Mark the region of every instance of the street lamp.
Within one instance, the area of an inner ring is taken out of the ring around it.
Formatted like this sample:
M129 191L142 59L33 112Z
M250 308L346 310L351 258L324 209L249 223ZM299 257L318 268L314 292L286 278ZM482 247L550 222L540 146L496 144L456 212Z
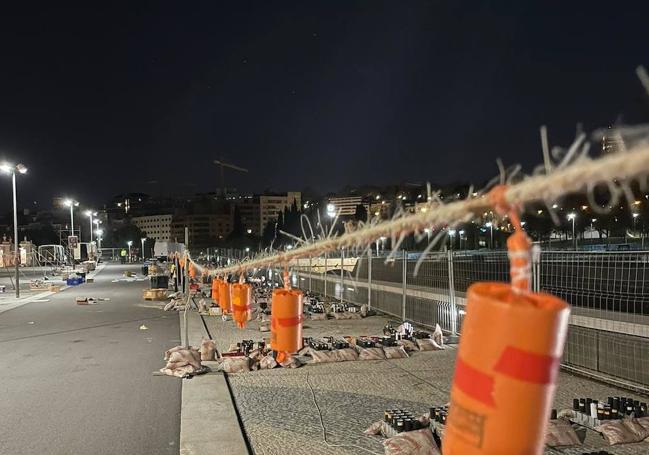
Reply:
M460 250L461 248L462 250L462 240L465 233L465 231L464 230L460 230L459 233ZM466 245L465 243L465 247L466 249Z
M577 248L577 243L575 235L575 223L576 215L573 211L567 215L567 219L571 221L572 221L572 232L574 249L576 250Z
M632 214L633 220L633 227L634 231L636 231L637 217L638 219L639 213L637 213L637 212Z
M129 262L131 261L131 247L133 243L130 239L129 241L127 241L128 248L128 252Z
M424 231L426 233L427 237L427 242L430 243L430 237L432 230L429 228L425 228Z
M252 234L252 228L251 230L250 228L246 230L247 234Z
M79 202L70 199L66 199L64 202L65 205L70 207L71 230L71 235L74 236L74 228L73 209L74 207L79 205Z
M4 162L0 167L0 169L4 172L12 175L13 210L14 224L14 251L15 255L14 259L15 271L15 282L16 298L20 298L19 279L19 265L20 259L18 234L17 211L17 202L16 179L16 171L21 174L27 173L27 167L21 164L14 166Z
M457 231L455 229L451 229L448 231L450 242L449 240L451 251L453 248L453 243L454 237Z
M96 231L97 236L98 240L98 253L100 249L101 251L101 243L102 239L103 229L97 228ZM97 219L96 221L98 221Z
M492 222L488 222L484 225L489 228L490 228L490 248L493 249L493 224Z
M85 215L89 217L90 223L90 242L92 245L93 239L93 216L97 216L97 212L92 212L91 210L87 210L86 212L85 210Z
M142 248L141 252L142 254L142 259L144 263L145 255L144 253L145 249L145 244L146 238L141 238L141 244Z

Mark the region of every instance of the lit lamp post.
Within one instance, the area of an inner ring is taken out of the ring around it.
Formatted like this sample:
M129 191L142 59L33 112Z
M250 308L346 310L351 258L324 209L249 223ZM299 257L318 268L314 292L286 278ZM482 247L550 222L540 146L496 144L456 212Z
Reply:
M453 245L454 237L456 233L456 230L452 229L448 231L450 242L449 240L450 246L451 251L453 249Z
M488 222L484 225L489 228L490 228L490 248L493 249L493 224L492 222Z
M19 249L18 229L17 216L17 202L16 179L16 171L21 174L25 174L27 172L27 168L22 163L15 166L5 163L0 166L0 170L4 172L12 175L13 210L14 226L14 251L15 255L14 259L15 271L15 282L16 298L20 298L19 273L20 254Z
M576 251L577 247L577 242L575 234L575 224L576 214L573 212L567 215L567 219L571 221L572 221L572 231L573 243L573 247Z
M461 248L462 250L462 243L463 237L465 233L465 231L464 230L460 230L459 233L460 250ZM465 243L465 249L466 247L466 241Z
M103 230L99 228L97 228L96 231L98 243L98 254L101 249L101 245Z
M424 231L426 233L427 237L427 242L430 243L430 237L432 230L429 228L425 228Z
M127 241L128 250L128 254L129 262L131 262L131 247L133 243L130 239L129 241Z
M145 251L144 253L145 248L145 244L146 238L141 238L141 243L142 251L141 249L142 255L142 259L144 263L145 255Z
M91 245L93 241L93 216L97 216L97 212L93 212L89 210L88 209L85 213L85 215L89 217L90 223L90 241Z

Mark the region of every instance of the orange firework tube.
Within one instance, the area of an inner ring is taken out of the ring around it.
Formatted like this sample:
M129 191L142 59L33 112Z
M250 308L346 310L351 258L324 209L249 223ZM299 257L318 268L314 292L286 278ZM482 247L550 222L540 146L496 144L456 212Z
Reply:
M231 284L227 282L223 281L219 284L219 296L218 303L222 310L224 314L231 312Z
M251 318L251 285L237 283L232 285L231 297L232 297L231 303L233 319L239 328L244 328L246 324Z
M279 288L274 290L272 295L271 318L271 349L279 353L294 353L298 351L302 348L303 318L303 294L300 290Z
M190 278L195 279L197 275L196 268L196 267L192 261L188 261L188 271Z
M211 297L212 301L216 304L218 304L219 298L219 285L220 281L218 278L214 277L212 280L211 291Z
M464 321L451 393L451 403L443 445L443 455L537 455L543 452L545 432L555 387L555 382L565 340L569 314L568 304L549 294L517 292L510 285L503 283L475 283L468 289L467 313Z
M543 452L546 428L554 393L557 373L565 341L569 316L569 305L560 299L548 294L530 292L530 241L522 229L518 214L505 202L506 186L500 186L492 190L491 197L497 210L501 213L508 211L516 232L507 240L512 284L486 282L474 284L468 288L466 312L451 391L451 403L442 447L444 455L539 455Z

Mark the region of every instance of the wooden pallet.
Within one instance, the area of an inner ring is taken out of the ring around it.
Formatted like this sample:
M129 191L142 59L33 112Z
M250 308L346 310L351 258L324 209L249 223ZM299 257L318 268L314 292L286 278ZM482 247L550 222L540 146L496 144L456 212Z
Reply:
M143 299L151 301L163 301L167 299L167 289L146 289L143 293Z

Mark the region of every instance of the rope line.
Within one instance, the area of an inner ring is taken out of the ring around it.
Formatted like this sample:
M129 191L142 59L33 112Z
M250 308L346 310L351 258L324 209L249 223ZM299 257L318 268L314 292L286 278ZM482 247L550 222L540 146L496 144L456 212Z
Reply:
M481 196L448 203L428 210L373 224L338 236L305 243L301 246L288 251L258 257L232 265L213 269L197 266L217 275L244 272L253 269L274 266L285 267L297 259L313 257L343 248L365 246L384 237L400 239L412 233L419 233L432 226L445 226L467 221L479 214L493 207L492 202L486 194ZM594 188L599 185L610 185L634 179L649 174L649 146L643 144L626 152L606 155L594 160L581 155L570 164L555 169L549 174L530 176L518 183L509 185L504 196L509 206L519 206L540 201L553 201L564 195Z

